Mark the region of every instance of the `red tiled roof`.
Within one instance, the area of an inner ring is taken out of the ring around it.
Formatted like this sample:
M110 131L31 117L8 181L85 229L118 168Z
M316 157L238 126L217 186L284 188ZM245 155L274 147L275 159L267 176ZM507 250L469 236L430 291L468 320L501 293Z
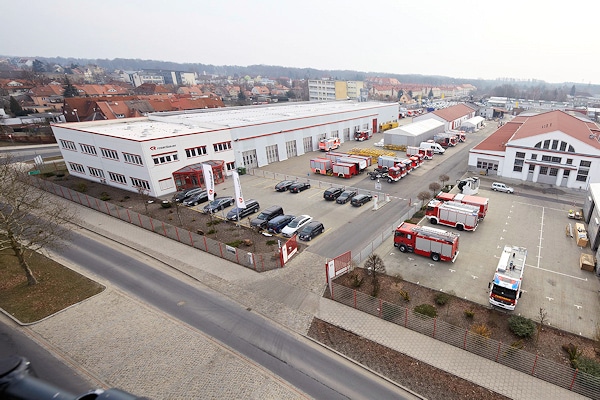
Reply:
M463 103L452 106L446 108L433 111L432 113L449 122L454 121L472 113L474 110L470 107L467 106Z
M600 133L600 129L595 123L583 120L560 110L554 110L535 115L521 115L516 117L511 121L505 124L494 133L483 141L474 147L473 150L487 151L503 151L504 145L510 141L541 135L557 131L559 131L579 141L590 145L600 150L600 143L596 138Z

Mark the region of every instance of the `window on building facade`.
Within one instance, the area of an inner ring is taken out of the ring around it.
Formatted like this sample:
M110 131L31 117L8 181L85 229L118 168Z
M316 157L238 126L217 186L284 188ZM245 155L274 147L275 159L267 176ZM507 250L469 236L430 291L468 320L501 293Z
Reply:
M549 149L550 147L551 140L545 140L543 143L543 144L542 148L545 149Z
M524 159L525 157L525 153L523 152L516 152L516 153L515 157L518 158Z
M577 181L586 182L588 177L589 171L590 166L591 168L591 161L581 160L580 162L580 166L577 172L577 176L576 179Z
M206 146L201 146L197 147L189 148L185 149L186 156L189 158L196 157L204 155L207 155L207 150Z
M567 165L573 165L573 159L567 159L566 162Z
M178 161L178 156L177 152L172 152L170 153L165 153L157 155L153 155L152 158L155 165L159 165L172 162Z
M339 138L339 135L338 130L335 130L331 132L331 137L335 138Z
M71 162L69 162L70 169L75 172L85 174L85 170L83 165L77 163Z
M536 143L534 147L537 148L550 149L550 145L551 146L553 150L557 150L571 152L575 152L574 147L570 145L566 142L557 140L545 140L545 141Z
M103 170L92 167L88 167L89 174L92 176L100 178L104 178L104 172Z
M580 163L580 167L587 167L587 168L591 167L591 161L587 161L583 160Z
M165 178L158 181L160 189L162 190L166 190L170 189L174 187L174 182L172 178Z
M97 155L97 152L95 146L84 144L81 143L79 144L82 152L83 153L91 155Z
M143 165L143 164L141 156L135 154L127 153L123 152L122 154L125 162L137 165Z
M546 162L550 162L551 161L551 157L549 156L543 155L542 157L542 161Z
M533 173L535 169L535 165L531 164L529 166L529 173Z
M547 175L548 169L548 167L542 166L541 165L539 172L540 175Z
M72 141L71 141L60 139L60 141L62 148L70 150L77 150L75 143Z
M101 155L106 158L115 160L119 160L118 153L117 151L111 149L101 148L100 147L101 153Z
M532 154L531 157L532 160L537 160L537 154Z
M566 177L570 176L570 170L564 170L563 175L563 177Z
M226 141L228 142L215 143L213 146L215 152L219 152L229 150L233 149L232 148L231 141Z
M226 165L226 170L229 171L230 171L235 169L235 162L227 162Z
M148 181L137 178L130 177L131 181L133 187L145 190L150 190L150 186L148 182Z
M109 177L111 181L117 182L123 184L127 184L126 177L123 175L116 173L112 172L108 172Z
M559 141L557 140L553 140L552 143L552 148L553 150L557 150L559 145Z
M558 168L550 168L549 175L552 176L557 176L558 174Z
M561 163L561 159L562 161L561 157L552 157L551 160L551 162L556 163Z

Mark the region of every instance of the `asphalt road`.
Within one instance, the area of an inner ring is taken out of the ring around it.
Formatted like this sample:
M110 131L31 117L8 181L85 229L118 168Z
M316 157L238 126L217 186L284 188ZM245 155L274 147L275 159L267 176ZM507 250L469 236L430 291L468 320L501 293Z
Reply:
M240 354L263 366L313 398L339 399L346 398L361 399L384 398L414 398L412 395L350 362L298 335L291 333L192 280L178 274L167 273L132 255L131 251L117 244L111 245L96 240L93 235L85 235L75 231L69 245L58 252L62 257L85 268L105 280L112 282L121 289L221 342Z

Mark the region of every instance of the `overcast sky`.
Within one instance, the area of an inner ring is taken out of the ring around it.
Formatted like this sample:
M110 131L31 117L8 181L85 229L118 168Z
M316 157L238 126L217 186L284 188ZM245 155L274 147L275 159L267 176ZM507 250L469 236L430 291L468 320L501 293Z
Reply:
M0 9L0 54L12 56L30 56L92 58L133 58L221 65L245 65L257 64L409 74L441 75L459 78L496 78L539 79L551 82L600 83L600 55L597 44L600 3L588 0L574 2L550 1L412 0L306 0L300 1L278 0L97 0L30 0L25 2L6 1Z

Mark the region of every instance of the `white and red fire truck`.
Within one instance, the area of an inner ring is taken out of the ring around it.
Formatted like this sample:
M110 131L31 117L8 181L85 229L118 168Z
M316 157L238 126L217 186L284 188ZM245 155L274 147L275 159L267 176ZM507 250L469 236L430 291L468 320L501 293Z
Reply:
M401 177L405 176L409 171L403 160L407 160L396 157L388 156L378 156L378 168L388 167L389 168L393 167L397 167L401 169Z
M417 156L421 155L425 160L429 160L433 159L433 157L434 153L432 149L427 149L414 146L407 146L406 152L407 156Z
M444 202L434 199L428 203L425 217L433 224L440 224L454 227L460 231L464 230L473 231L477 228L479 219L479 209L474 206L453 202Z
M340 147L341 143L339 138L327 138L325 139L321 139L319 143L319 149L322 151L327 151L334 150Z
M389 184L390 183L396 182L398 181L407 174L405 170L400 167L396 166L397 167L392 167L388 168L386 178Z
M337 162L332 164L333 175L344 178L350 178L353 176L358 175L359 172L356 165L357 164Z
M434 261L450 261L454 262L459 252L458 248L459 244L459 234L435 228L416 225L406 222L401 223L394 232L394 246L398 248L402 252L410 252L430 258Z
M522 293L521 288L525 263L527 254L527 250L523 247L511 246L505 246L499 260L493 280L489 285L489 303L495 306L510 310L514 310Z
M466 195L461 193L456 194L450 193L440 192L435 198L439 200L445 202L452 201L464 204L466 204L478 207L479 211L478 213L479 219L483 219L487 215L489 199L484 197L470 195Z

